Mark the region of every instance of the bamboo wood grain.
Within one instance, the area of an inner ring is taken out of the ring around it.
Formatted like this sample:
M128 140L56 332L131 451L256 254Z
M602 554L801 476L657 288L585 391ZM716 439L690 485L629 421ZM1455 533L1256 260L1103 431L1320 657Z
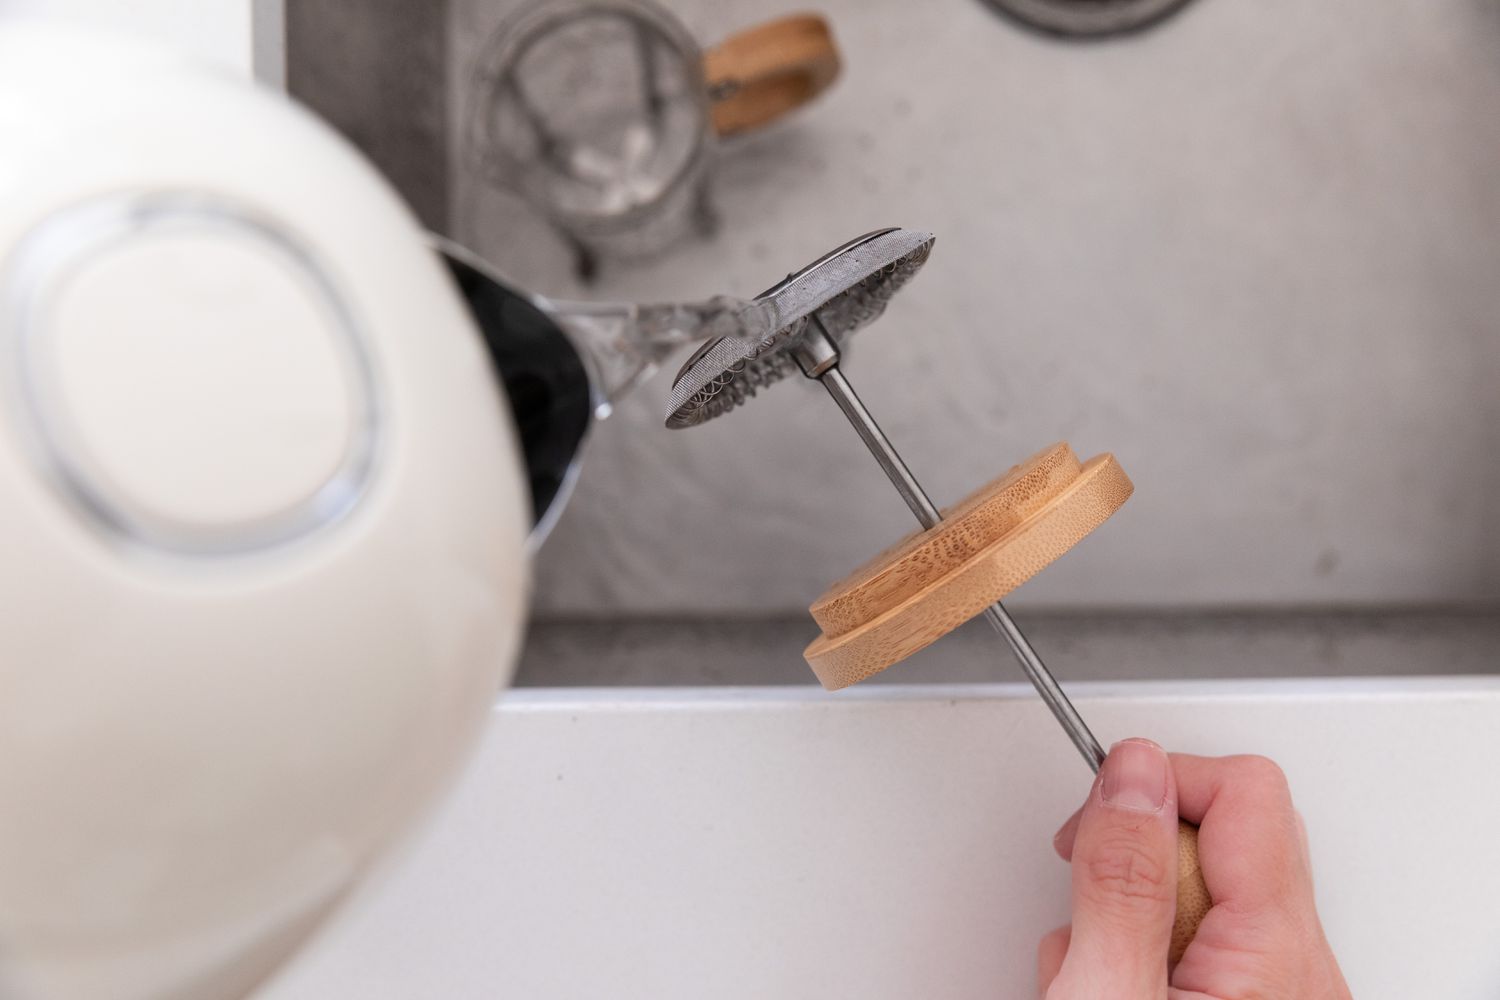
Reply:
M787 16L734 34L703 54L703 74L713 101L711 116L715 131L722 137L765 125L822 93L839 74L840 60L827 22L815 14Z
M945 511L943 521L931 529L910 535L829 588L809 609L823 632L804 652L824 688L835 690L863 681L927 646L1004 597L1061 556L1123 505L1134 486L1112 455L1104 454L1082 463L1066 443L1046 448ZM1198 862L1196 826L1180 822L1178 844L1178 899L1168 960L1176 964L1212 904Z
M1195 935L1202 920L1213 904L1202 873L1198 850L1198 827L1184 821L1179 821L1177 901L1168 958L1169 965L1176 964Z
M977 615L1057 559L1121 506L1133 488L1117 461L1107 453L1081 464L1066 444L1043 451L959 504L942 523L906 540L833 587L812 605L811 611L824 633L807 648L804 655L824 686L832 691L862 681L925 647Z

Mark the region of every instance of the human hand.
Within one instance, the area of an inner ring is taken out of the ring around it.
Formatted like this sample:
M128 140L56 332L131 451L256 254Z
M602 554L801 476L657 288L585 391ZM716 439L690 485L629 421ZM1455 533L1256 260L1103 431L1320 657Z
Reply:
M1045 936L1038 949L1038 979L1045 1000L1349 1000L1349 992L1321 927L1315 908L1305 830L1280 768L1268 759L1252 756L1210 758L1166 753L1151 741L1132 739L1113 746L1085 803L1059 830L1053 846L1072 867L1072 923ZM1199 826L1199 861L1213 904L1177 966L1169 971L1166 959L1175 909L1178 816Z

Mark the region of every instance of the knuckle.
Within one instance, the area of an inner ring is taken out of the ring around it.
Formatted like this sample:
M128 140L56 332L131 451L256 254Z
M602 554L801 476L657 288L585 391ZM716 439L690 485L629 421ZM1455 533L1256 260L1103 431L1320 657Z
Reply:
M1044 953L1065 951L1070 941L1071 933L1071 925L1065 925L1054 929L1044 935L1039 943L1039 952Z
M1102 844L1084 862L1087 887L1096 900L1127 901L1134 904L1149 904L1171 902L1175 896L1172 879L1175 869L1169 866L1165 858L1158 857L1139 842L1118 838Z
M1242 755L1234 759L1235 776L1238 781L1265 789L1286 792L1288 785L1284 770L1274 761L1261 755Z

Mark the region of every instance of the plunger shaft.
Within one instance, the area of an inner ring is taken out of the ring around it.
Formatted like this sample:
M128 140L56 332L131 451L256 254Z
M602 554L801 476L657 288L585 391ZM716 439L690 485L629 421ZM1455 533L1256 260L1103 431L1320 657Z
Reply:
M839 350L819 318L814 313L800 345L792 350L805 374L819 381L834 400L923 527L929 529L941 522L941 515L838 367ZM1104 750L1003 604L997 601L984 610L984 616L1008 643L1030 681L1092 770L1097 773L1105 757Z

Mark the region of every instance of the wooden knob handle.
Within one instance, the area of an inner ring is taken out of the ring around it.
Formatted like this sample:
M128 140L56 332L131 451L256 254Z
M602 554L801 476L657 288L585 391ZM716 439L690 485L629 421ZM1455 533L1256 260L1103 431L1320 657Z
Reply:
M1199 863L1198 846L1198 827L1184 821L1179 821L1178 844L1178 881L1176 910L1168 957L1170 966L1176 964L1195 935L1202 920L1212 905Z
M828 87L839 73L840 61L827 21L816 15L793 15L738 32L706 52L703 58L703 72L713 103L711 114L714 129L721 137L760 127L812 99Z

